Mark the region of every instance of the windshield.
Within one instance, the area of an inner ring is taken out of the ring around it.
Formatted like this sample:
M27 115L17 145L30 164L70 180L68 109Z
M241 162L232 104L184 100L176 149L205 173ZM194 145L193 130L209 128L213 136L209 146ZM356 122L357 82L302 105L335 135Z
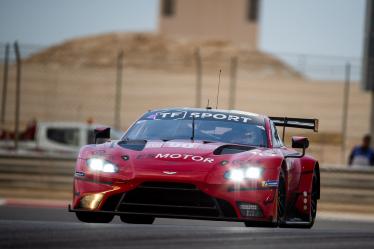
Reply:
M179 111L174 117L172 112L148 113L135 123L124 136L124 139L135 140L163 140L186 139L191 139L215 142L219 142L252 146L266 147L267 143L265 128L262 121L247 116L235 115L229 115L224 113L210 112L195 112ZM194 126L194 132L191 131Z

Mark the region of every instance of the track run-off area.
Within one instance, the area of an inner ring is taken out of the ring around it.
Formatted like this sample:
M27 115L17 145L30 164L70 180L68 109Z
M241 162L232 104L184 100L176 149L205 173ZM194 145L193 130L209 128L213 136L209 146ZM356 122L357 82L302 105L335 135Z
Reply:
M173 219L157 219L153 225L137 225L121 223L117 216L110 224L87 224L79 222L75 217L74 213L68 213L67 208L57 207L35 207L15 205L1 205L0 210L0 248L103 248L107 249L116 248L190 248L196 249L203 248L275 248L279 249L288 248L301 248L305 249L312 248L355 248L359 249L368 248L374 248L374 223L373 219L358 218L320 215L312 229L249 228L244 227L243 223Z

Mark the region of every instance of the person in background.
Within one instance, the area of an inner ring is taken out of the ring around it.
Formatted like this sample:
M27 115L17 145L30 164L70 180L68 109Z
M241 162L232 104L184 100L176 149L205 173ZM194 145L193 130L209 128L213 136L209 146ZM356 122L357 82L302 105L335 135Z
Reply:
M349 157L349 166L357 165L358 166L374 166L374 151L370 147L371 138L370 135L365 135L362 140L362 144L354 147Z

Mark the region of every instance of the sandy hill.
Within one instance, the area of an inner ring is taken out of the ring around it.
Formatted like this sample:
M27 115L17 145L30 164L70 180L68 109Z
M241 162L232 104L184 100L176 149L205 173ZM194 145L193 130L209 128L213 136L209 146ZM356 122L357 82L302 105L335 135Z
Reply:
M196 62L196 52L198 48L204 64L204 69L216 69L216 66L222 64L229 64L231 58L237 57L241 67L248 67L249 70L257 70L271 67L273 71L279 71L287 74L288 76L299 77L299 74L275 58L267 54L260 52L236 47L232 44L228 42L216 41L194 41L179 39L173 39L152 33L110 33L108 34L79 38L68 41L46 49L30 57L27 61L29 63L40 63L76 66L85 66L114 67L119 51L123 51L126 65L130 67L155 69L159 68L164 69L173 68L177 68L186 70L195 68Z

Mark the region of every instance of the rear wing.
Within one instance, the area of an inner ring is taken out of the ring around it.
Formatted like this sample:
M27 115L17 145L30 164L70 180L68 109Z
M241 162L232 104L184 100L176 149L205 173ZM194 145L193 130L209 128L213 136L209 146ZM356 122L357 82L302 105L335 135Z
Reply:
M284 141L285 131L285 127L299 128L304 129L309 129L315 131L313 132L318 132L319 120L317 119L300 118L280 117L269 117L273 122L275 126L279 126L283 127L283 131L282 138Z

